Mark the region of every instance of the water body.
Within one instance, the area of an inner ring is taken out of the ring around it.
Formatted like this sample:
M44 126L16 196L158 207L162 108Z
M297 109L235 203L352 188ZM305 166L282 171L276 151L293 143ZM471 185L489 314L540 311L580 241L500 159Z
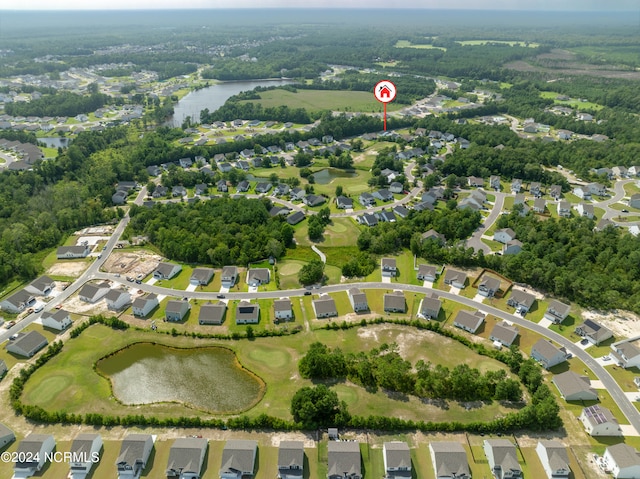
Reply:
M65 148L69 146L70 142L69 138L61 137L43 137L38 139L38 141L43 143L49 148L57 148L61 147Z
M333 180L337 178L351 178L357 176L357 173L333 168L327 168L316 172L313 174L315 182L318 184L329 184Z
M215 111L223 105L229 97L244 91L249 91L259 86L267 87L272 86L283 86L294 82L287 80L257 80L255 81L246 81L228 82L217 84L189 93L174 105L174 113L168 123L174 127L180 127L187 116L190 116L194 121L199 122L201 110L207 108L211 111Z
M258 378L240 367L233 352L225 348L216 347L183 349L178 349L150 343L139 343L133 345L99 361L97 367L100 372L111 378L114 396L124 404L134 405L173 401L183 403L199 409L217 413L230 413L241 412L256 403L262 396L265 384Z

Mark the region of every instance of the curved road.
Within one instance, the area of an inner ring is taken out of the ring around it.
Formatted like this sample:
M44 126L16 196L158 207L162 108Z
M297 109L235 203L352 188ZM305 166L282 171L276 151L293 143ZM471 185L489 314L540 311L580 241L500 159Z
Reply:
M476 251L481 250L486 254L490 254L492 251L490 247L481 240L481 238L485 233L495 222L502 211L506 194L499 192L494 192L495 200L493 207L489 215L484 220L481 225L472 235L467 241L467 246L475 249Z

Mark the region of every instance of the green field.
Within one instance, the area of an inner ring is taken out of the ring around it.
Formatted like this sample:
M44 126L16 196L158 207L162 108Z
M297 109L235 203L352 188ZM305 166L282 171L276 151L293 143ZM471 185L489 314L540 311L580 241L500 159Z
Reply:
M554 92L548 91L539 92L541 97L547 99L554 99L554 104L560 104L570 106L577 109L588 110L599 110L603 108L603 106L592 102L584 102L577 99L565 100L556 100L555 98L561 94Z
M492 44L505 44L511 46L525 46L531 48L536 48L540 46L540 44L532 42L517 41L513 41L495 40L477 40L457 41L458 44L465 46L474 46Z
M372 92L350 91L306 90L300 90L296 93L280 89L276 89L260 93L260 100L247 100L243 102L259 103L266 108L284 105L290 108L305 108L309 113L327 110L361 112L382 112L383 108L381 104L374 99L372 86ZM388 112L400 109L402 105L391 103L387 107Z
M446 48L442 47L435 46L431 44L414 44L407 40L398 40L396 44L395 43L395 48L405 48L428 49L438 49L446 52Z

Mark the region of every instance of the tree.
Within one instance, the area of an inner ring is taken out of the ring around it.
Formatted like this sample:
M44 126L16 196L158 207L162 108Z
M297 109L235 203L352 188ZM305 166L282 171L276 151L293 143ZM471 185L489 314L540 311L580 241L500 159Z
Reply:
M337 185L335 191L335 195L336 197L344 195L343 194L343 187L341 185Z
M324 263L318 259L315 259L310 262L302 267L298 274L298 279L301 284L306 285L313 284L317 283L321 281L324 275Z
M304 428L313 429L320 427L333 426L342 426L348 423L350 416L345 402L339 400L336 392L331 390L326 386L322 384L314 387L304 387L298 390L294 395L291 402L291 413L295 421L301 424Z

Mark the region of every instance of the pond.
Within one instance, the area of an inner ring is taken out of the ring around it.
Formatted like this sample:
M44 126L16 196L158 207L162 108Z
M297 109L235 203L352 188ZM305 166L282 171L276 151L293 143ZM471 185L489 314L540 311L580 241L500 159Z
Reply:
M136 343L98 361L97 371L111 379L113 394L121 402L128 405L136 405L163 402L180 402L198 409L216 413L236 413L248 409L260 400L265 390L263 381L240 366L233 351L219 347L180 349L149 343Z
M329 184L333 180L337 178L352 178L357 176L356 172L332 168L327 168L316 172L313 174L315 183L320 184Z
M38 141L44 143L46 147L53 148L57 148L61 147L65 148L69 146L70 142L69 138L63 137L42 137L37 139Z

